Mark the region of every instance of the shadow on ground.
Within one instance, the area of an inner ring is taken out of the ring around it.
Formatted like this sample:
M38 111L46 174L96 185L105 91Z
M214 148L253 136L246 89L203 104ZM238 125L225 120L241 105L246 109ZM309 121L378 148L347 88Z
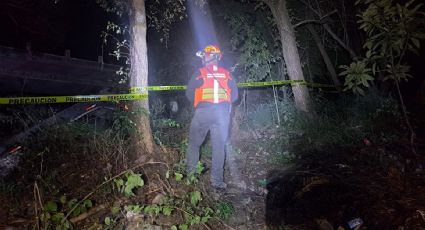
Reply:
M413 155L405 162L400 162L401 154L408 155L408 146L394 144L386 146L376 146L360 149L349 149L332 150L307 154L298 160L297 167L288 171L269 171L267 179L266 218L267 226L271 229L285 229L290 226L298 226L290 229L350 229L349 222L357 219L364 223L360 229L404 229L424 229L425 225L424 213L425 209L425 184L423 180L424 172L420 166L424 159L415 159Z

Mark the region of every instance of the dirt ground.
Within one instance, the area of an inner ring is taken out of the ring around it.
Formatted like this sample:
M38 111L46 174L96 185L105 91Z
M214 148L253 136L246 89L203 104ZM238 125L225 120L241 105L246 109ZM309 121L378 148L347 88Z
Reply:
M380 146L366 142L363 146L347 149L330 148L325 151L301 153L283 160L275 153L267 152L262 146L254 143L265 143L276 138L276 133L269 130L260 132L248 132L233 139L232 145L227 148L228 156L226 164L226 180L229 186L225 191L214 191L209 186L210 155L206 154L202 156L208 170L200 177L201 183L199 187L208 202L224 201L233 204L234 211L229 219L209 222L205 225L200 225L192 229L349 229L348 222L357 219L364 223L357 229L425 229L425 201L424 158L419 154L412 153L408 141L402 140ZM130 199L109 195L107 186L97 187L106 181L103 175L120 173L118 169L112 173L109 162L105 162L98 156L81 153L51 150L30 156L24 156L15 171L4 182L1 189L0 204L0 229L23 229L34 228L38 202L45 202L60 194L81 198L89 195L94 204L91 215L75 222L75 229L102 229L101 224L111 205L117 202L123 204L134 202L150 203L160 194L164 192L164 183L169 183L162 177L167 169L164 165L177 165L182 156L177 147L158 147L156 155L132 164L143 164L134 170L143 174L147 185L137 191L136 196ZM179 215L168 218L156 218L154 226L169 226L180 219ZM171 184L166 186L178 194L188 193L187 186L175 186ZM417 151L425 151L425 140L417 140ZM175 130L182 139L185 134L185 130ZM39 197L39 193L51 195ZM46 191L37 191L42 187ZM126 229L131 229L128 224Z

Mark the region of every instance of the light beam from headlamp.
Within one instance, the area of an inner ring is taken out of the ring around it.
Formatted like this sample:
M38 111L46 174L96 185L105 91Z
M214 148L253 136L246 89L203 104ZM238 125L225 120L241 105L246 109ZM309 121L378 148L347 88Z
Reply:
M189 19L192 26L193 31L198 47L198 51L210 44L218 44L218 42L211 13L208 2L207 2L201 7L195 4L195 0L188 0L188 5Z

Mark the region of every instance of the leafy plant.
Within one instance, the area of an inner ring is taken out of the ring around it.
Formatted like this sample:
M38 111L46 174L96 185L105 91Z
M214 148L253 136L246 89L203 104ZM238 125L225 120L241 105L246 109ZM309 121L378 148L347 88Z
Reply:
M406 125L410 132L410 140L413 152L415 152L413 145L415 134L409 120L399 85L400 80L406 80L410 76L408 73L410 67L403 62L407 52L418 53L420 46L420 42L425 39L425 13L423 10L423 4L419 3L415 0L411 0L403 4L393 2L393 0L380 0L376 1L368 0L359 0L355 3L368 6L359 17L360 29L363 29L367 34L367 39L364 45L367 49L366 58L372 63L372 67L375 73L375 68L386 74L383 80L394 80L401 105Z
M112 226L115 222L115 220L109 217L105 217L104 222L105 225L108 226Z
M135 214L140 214L142 211L143 210L143 206L137 205L128 205L123 208L128 212L131 212Z
M356 93L363 95L365 94L365 91L361 88L366 87L367 89L370 85L369 82L374 80L375 79L371 76L372 72L371 69L367 67L365 63L361 61L357 61L350 64L350 66L343 65L339 67L345 70L339 74L342 76L345 76L344 91L350 90Z
M119 192L124 194L126 197L134 196L133 189L138 188L144 186L144 182L142 178L141 179L141 174L135 174L132 170L124 175L125 178L115 179L114 182Z
M239 76L241 81L259 81L272 78L276 73L276 65L281 59L281 55L277 38L277 32L273 30L272 24L267 20L268 16L265 12L258 10L256 4L248 5L241 5L238 3L232 3L228 1L223 1L226 5L216 10L218 15L224 18L230 28L232 36L230 40L233 50L237 52L237 66L235 66L235 75Z
M216 214L217 214L219 218L226 220L227 219L231 217L235 212L234 208L232 204L228 202L221 202L216 205Z
M60 196L59 201L51 200L46 203L42 210L44 211L40 215L40 220L43 226L47 228L52 225L54 225L56 229L62 230L63 229L72 229L72 225L70 221L65 218L68 216L74 217L86 212L93 207L92 201L88 199L80 202L76 199L67 200L67 196Z
M414 0L410 0L404 4L396 3L392 0L357 0L355 4L367 7L358 16L359 28L365 32L367 36L364 46L366 53L365 57L350 64L350 66L341 66L344 70L340 75L345 76L345 90L351 90L357 93L364 94L364 91L357 86L369 87L368 81L373 81L371 74L381 73L381 80L394 80L397 85L399 81L408 79L409 66L403 63L407 51L418 53L420 46L420 42L425 39L425 13L422 11L423 5Z
M198 161L194 172L189 173L188 177L187 178L186 184L188 185L192 185L196 184L199 180L199 176L201 175L205 168L204 168L203 164L199 161Z

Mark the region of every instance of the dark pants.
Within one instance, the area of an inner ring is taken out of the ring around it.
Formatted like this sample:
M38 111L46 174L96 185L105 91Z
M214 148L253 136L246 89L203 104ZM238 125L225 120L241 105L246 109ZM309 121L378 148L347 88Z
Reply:
M210 132L212 147L212 162L211 181L214 183L223 182L224 165L225 157L225 146L228 135L230 116L230 105L212 105L207 107L201 107L196 109L195 114L192 120L189 133L189 139L187 155L186 154L188 170L190 172L194 171L199 160L199 154L200 147L204 141L209 130Z

